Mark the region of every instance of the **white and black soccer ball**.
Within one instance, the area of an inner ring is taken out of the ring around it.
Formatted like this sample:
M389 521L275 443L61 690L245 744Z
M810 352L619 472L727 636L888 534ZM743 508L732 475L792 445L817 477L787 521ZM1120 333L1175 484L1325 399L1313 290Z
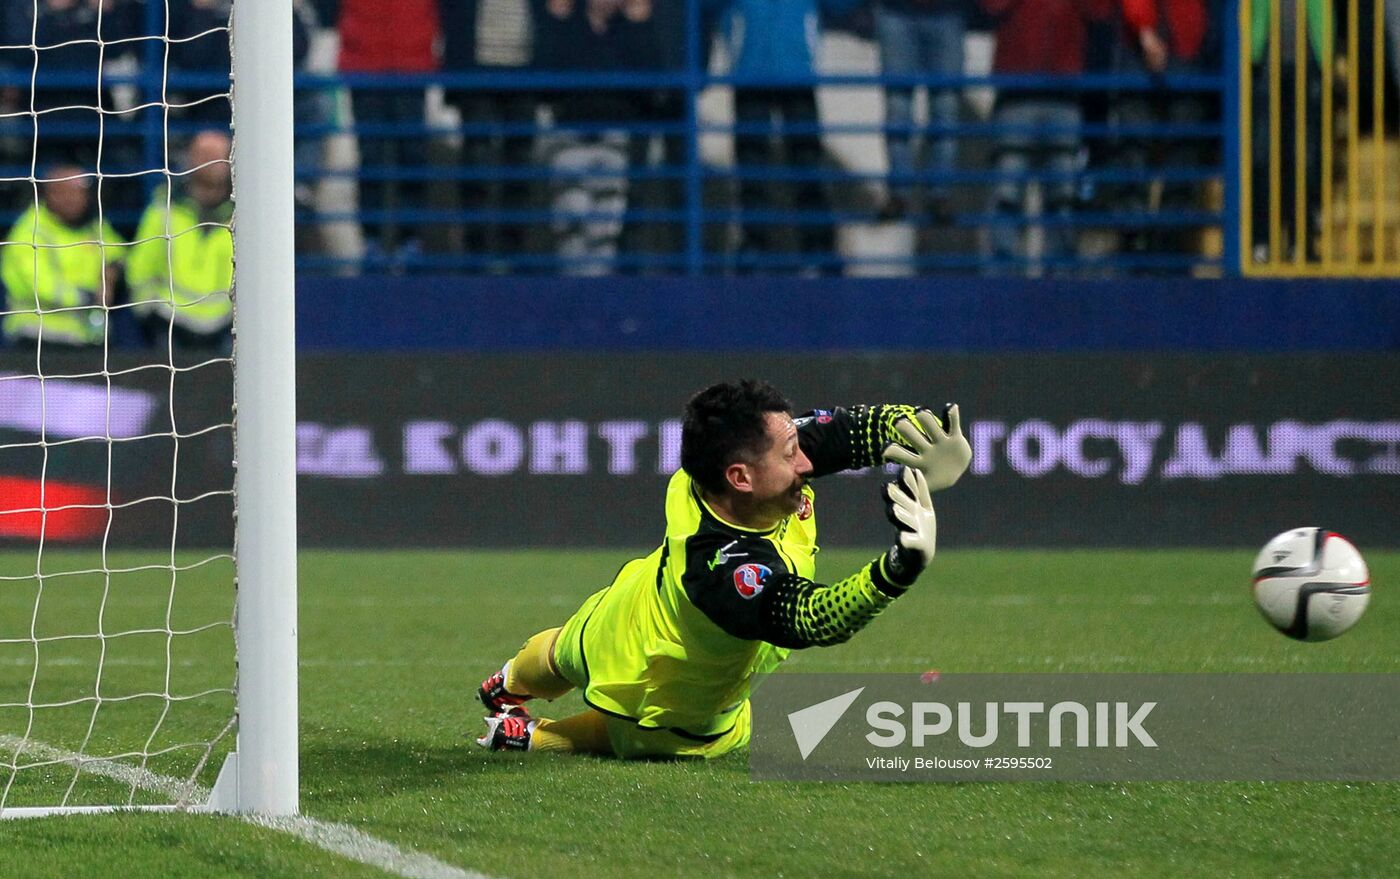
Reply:
M1266 544L1256 558L1253 568L1253 597L1263 616L1284 635L1303 641L1324 641L1341 635L1355 624L1368 606L1371 591L1367 566L1357 548L1342 536L1322 528L1306 527L1291 530L1278 535Z

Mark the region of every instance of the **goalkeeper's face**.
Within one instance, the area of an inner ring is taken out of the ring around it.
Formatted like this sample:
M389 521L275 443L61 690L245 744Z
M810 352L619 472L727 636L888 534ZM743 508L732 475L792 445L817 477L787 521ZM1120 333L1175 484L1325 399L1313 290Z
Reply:
M768 412L765 416L769 445L765 452L749 465L753 506L774 521L797 512L801 505L803 488L813 469L810 461L799 446L796 426L788 413Z

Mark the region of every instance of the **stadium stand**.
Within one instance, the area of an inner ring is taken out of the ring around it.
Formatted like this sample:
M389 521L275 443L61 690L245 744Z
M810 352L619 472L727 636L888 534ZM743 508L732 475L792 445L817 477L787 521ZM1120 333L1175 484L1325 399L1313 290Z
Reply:
M1219 0L1178 0L1169 4L1101 3L1084 22L1083 58L1070 65L1034 62L1034 42L996 47L997 29L1010 27L1018 4L964 4L960 64L894 62L876 27L918 12L918 2L774 4L815 39L810 60L794 45L755 48L764 24L740 2L653 3L648 0L425 0L406 14L413 28L366 27L366 8L297 6L299 269L304 273L627 274L1064 275L1082 277L1383 273L1396 261L1395 142L1377 120L1394 104L1382 15L1338 16L1331 45L1306 24L1311 49L1297 55L1295 3L1273 24L1245 3L1237 26ZM0 222L8 227L34 199L28 177L45 163L72 161L103 175L105 218L129 237L161 175L128 173L157 166L167 135L176 145L227 118L226 2L173 2L169 5L130 1L54 3L0 11ZM90 73L99 19L105 48L101 91ZM150 106L168 64L172 112ZM1015 111L1050 99L1065 111L1052 119ZM132 32L169 33L169 52L149 41L121 43ZM1296 98L1292 62L1302 57L1311 71ZM101 167L92 146L102 129Z

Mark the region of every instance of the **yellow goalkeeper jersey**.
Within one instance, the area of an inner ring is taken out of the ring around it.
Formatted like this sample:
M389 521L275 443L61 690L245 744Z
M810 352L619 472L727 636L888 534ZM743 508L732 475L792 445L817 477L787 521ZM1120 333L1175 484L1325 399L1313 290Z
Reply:
M774 670L794 648L842 643L871 620L905 589L885 576L878 559L830 586L816 582L817 498L810 484L804 488L801 508L767 531L746 529L723 520L709 506L684 470L673 474L666 493L666 538L651 555L626 563L610 585L589 597L562 629L555 645L555 660L563 676L581 689L589 706L647 729L666 729L693 740L708 741L724 736L734 725L755 676ZM800 445L813 464L812 478L878 464L888 443L903 441L892 424L916 411L910 406L881 405L809 412L796 419Z

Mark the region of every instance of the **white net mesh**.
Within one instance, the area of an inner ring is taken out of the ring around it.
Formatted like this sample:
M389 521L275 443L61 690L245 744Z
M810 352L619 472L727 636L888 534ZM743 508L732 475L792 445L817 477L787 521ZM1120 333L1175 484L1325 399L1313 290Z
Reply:
M231 305L232 264L227 3L180 0L22 0L0 6L0 209L6 242L0 249L4 343L0 348L0 814L21 808L186 803L203 795L233 741L235 695Z

